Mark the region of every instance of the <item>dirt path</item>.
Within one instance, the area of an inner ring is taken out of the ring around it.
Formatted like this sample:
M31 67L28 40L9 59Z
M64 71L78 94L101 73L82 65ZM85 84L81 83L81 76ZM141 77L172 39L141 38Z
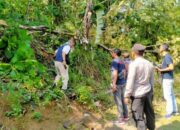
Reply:
M5 103L4 104L1 99L0 103L1 107L0 108L0 124L1 130L91 130L91 128L94 128L94 130L136 130L134 123L134 122L130 116L130 119L126 124L122 125L116 124L118 123L113 123L113 122L116 118L117 111L115 106L106 111L100 112L104 114L95 113L91 113L74 102L73 102L69 105L62 103L52 103L45 107L37 108L35 111L40 112L42 115L42 119L43 120L39 121L32 119L32 113L34 113L34 111L27 111L29 112L24 116L10 119L4 116L7 107ZM162 117L165 112L165 104L164 102L158 103L155 102L156 116L156 130L180 130L180 116L177 116L170 119L166 119ZM180 109L180 98L178 98L178 106Z
M180 114L179 116L175 116L169 119L164 118L165 108L165 104L166 106L165 102L157 102L153 103L155 104L156 122L156 130L180 130ZM131 117L130 120L124 125L120 125L112 123L111 118L107 119L110 120L106 122L104 126L99 129L96 130L136 130L134 122ZM106 114L112 117L116 115L116 111L115 107L111 109L106 113ZM177 100L178 104L178 108L180 109L180 99L178 96Z

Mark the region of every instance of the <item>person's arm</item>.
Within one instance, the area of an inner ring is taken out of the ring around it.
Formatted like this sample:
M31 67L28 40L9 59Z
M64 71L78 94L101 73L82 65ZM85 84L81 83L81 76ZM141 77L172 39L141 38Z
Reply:
M129 71L127 81L125 92L125 96L124 94L125 99L124 100L127 105L129 101L130 96L131 97L133 90L134 83L135 81L136 69L133 63L132 62L129 66Z
M62 52L63 64L66 65L66 53L64 52Z
M54 54L54 58L56 56L58 49L57 49Z
M112 89L114 93L117 89L116 83L117 81L118 75L118 71L117 70L113 70L112 75Z
M118 78L118 63L114 61L112 63L112 89L114 93L117 89L116 83Z
M154 70L152 66L152 69L150 77L150 82L152 89L153 92L154 82Z
M126 79L127 74L126 69L125 63L124 65L123 63L122 71L124 79Z
M162 69L158 68L157 67L158 71L163 72L173 71L174 70L174 66L172 58L170 56L166 56L168 57L165 57L165 61L168 66L167 67Z
M171 64L167 65L169 66L163 69L158 68L157 67L158 71L163 72L173 71L174 70L174 66L172 62Z
M63 64L66 66L67 65L66 60L66 56L70 51L70 46L67 45L66 47L65 45L62 51Z

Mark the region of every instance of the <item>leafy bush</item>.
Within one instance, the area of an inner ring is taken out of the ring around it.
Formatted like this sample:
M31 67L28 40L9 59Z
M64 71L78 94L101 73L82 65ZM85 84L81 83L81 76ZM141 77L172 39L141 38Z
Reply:
M41 113L39 112L34 112L32 115L32 119L34 119L38 121L41 121L43 117Z
M0 75L2 78L2 84L1 88L4 93L9 92L8 95L8 100L10 104L10 110L5 114L8 116L14 117L18 116L22 113L23 105L32 102L34 102L34 104L39 105L41 100L46 104L53 99L60 98L61 98L63 94L55 89L54 90L47 84L51 84L50 76L46 73L47 69L46 67L37 61L35 56L34 51L31 47L31 36L29 36L25 30L22 30L18 28L10 27L11 28L7 29L2 38L1 42L5 44L5 46L3 46L4 51L2 52L5 54L2 59L2 63L0 63ZM3 83L4 80L8 80L4 82Z
M78 97L77 98L78 102L79 102L86 105L89 104L87 105L92 105L94 98L93 100L93 95L92 95L90 87L86 86L77 86L75 91Z
M106 52L100 49L96 49L96 46L88 46L88 49L86 50L81 46L76 46L75 50L73 52L70 57L72 62L71 61L70 70L70 86L75 92L78 96L77 101L83 104L89 105L93 105L94 100L99 100L105 102L103 103L107 103L109 102L111 97L107 96L105 93L103 96L101 92L105 92L108 89L110 81L110 55ZM107 98L102 98L105 97Z
M7 87L7 90L5 90L9 92L5 95L7 95L6 97L8 102L10 106L10 110L4 114L8 117L16 117L20 115L21 113L22 115L22 108L20 100L21 101L22 94L18 91L15 90L15 86L11 85L13 84L9 84L5 87Z

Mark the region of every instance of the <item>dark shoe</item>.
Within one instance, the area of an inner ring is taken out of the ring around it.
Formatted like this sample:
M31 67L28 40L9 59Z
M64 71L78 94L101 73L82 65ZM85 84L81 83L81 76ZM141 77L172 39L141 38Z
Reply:
M124 117L123 119L124 121L128 121L129 119L128 115L127 117Z
M173 116L179 116L180 114L179 112L173 112Z

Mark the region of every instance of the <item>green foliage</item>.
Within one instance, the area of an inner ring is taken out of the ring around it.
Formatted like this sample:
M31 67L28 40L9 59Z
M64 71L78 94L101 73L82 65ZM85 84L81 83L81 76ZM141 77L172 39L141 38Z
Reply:
M38 121L41 121L42 119L43 118L41 113L39 112L34 112L32 115L32 119L34 119Z
M16 117L20 115L21 113L22 115L22 107L20 102L22 95L19 91L15 91L15 86L16 88L18 87L18 83L16 86L11 85L13 84L9 84L6 86L4 87L7 87L5 91L4 89L4 92L8 91L9 92L6 97L8 102L10 105L10 111L9 111L4 114L8 117Z
M21 113L22 115L22 109L21 105L17 104L13 104L9 107L11 107L11 110L5 113L5 116L10 117L16 117L20 115ZM15 96L15 98L16 98L16 97Z
M123 46L123 48L127 48L131 47L131 45L137 42L140 42L146 45L151 45L155 44L162 39L168 39L170 40L172 35L176 35L177 36L179 32L178 30L179 26L178 18L174 18L177 16L172 14L172 12L176 12L177 13L179 12L179 8L176 3L175 0L171 0L167 2L166 0L158 1L160 0L150 1L152 0L142 1L135 1L129 0L127 1L121 1L115 4L111 7L111 10L107 13L106 18L106 24L107 26L105 32L106 37L105 37L104 41L108 44L115 44L119 46ZM120 8L120 11L116 10Z
M108 108L108 106L111 106L114 101L112 101L112 95L106 93L108 92L105 90L101 90L100 92L99 90L97 94L96 92L95 100L100 101L103 103L104 108Z
M0 0L0 18L5 19L7 19L9 23L14 24L24 24L35 25L39 24L50 25L48 26L52 25L52 21L54 18L51 11L51 8L52 4L48 5L48 3L44 2L41 0L31 1L33 0L16 0L12 2L11 0L5 0L7 1Z
M41 79L36 76L40 75L39 77L43 76L44 77L46 75L42 75L45 71L46 70L45 67L40 64L35 58L34 52L30 45L31 39L31 38L27 33L27 31L16 29L18 28L11 28L7 30L6 31L2 38L2 42L6 44L6 47L4 48L5 52L4 50L5 57L3 58L5 61L9 61L9 64L7 64L1 63L1 72L7 70L9 71L9 78L14 79L12 80L17 80L22 83L26 82L27 83L36 87L42 88L42 79ZM8 66L8 70L7 68Z
M99 9L96 9L97 25L96 30L96 38L95 43L100 43L100 39L102 36L102 29L104 25L103 18L102 18L104 14L104 10L103 9L99 7Z
M29 104L30 102L34 102L34 104L38 105L40 104L40 100L46 104L53 99L61 98L63 94L59 91L55 90L51 90L49 86L47 85L53 83L49 80L50 78L47 72L46 74L47 69L46 67L37 61L35 55L34 51L31 47L31 36L27 34L27 31L22 30L16 27L9 27L4 33L3 37L1 38L1 42L7 45L3 47L4 51L3 50L4 55L2 59L2 63L0 63L0 74L2 78L1 80L7 80L8 82L2 84L1 88L4 93L7 91L11 91L8 95L8 100L10 104L10 111L9 111L5 114L10 117L15 117L21 115L24 104Z
M5 84L1 86L1 92L5 95L8 103L10 107L10 109L6 112L6 116L11 117L16 117L23 114L23 109L25 105L32 104L32 103L35 105L48 105L50 101L54 100L55 99L61 99L64 95L64 94L59 88L55 88L51 90L52 89L46 89L39 91L39 90L32 92L31 93L28 89L24 88L23 87L20 83L16 83L10 82L12 83Z
M21 115L26 103L26 105L32 103L36 105L47 105L51 101L55 99L60 99L64 96L64 92L61 91L62 82L59 83L58 87L54 88L51 87L55 75L53 69L53 61L49 58L54 51L59 45L64 43L73 34L78 33L80 40L83 32L83 18L85 13L86 1L78 0L13 0L0 0L0 18L6 21L9 27L0 27L0 82L1 86L0 87L3 94L7 94L7 98L9 103L9 110L6 115L10 117L15 117ZM173 0L152 0L143 1L133 0L113 0L109 1L105 0L93 0L90 36L89 38L90 44L86 45L77 44L74 51L70 54L71 63L69 72L70 76L69 85L69 89L77 94L77 101L82 104L89 106L93 106L94 102L98 101L108 106L111 102L111 97L106 93L110 83L110 66L111 58L109 54L103 50L99 49L95 43L101 43L111 47L116 47L124 49L128 49L136 42L141 42L145 45L155 45L167 41L171 42L175 64L179 65L179 35L180 29L179 15L180 9L178 4ZM51 30L55 30L61 33L62 31L62 35L55 35L45 32L31 32L20 29L18 25L36 26L41 25L45 25ZM35 112L33 117L38 120L42 118L40 113ZM145 56L152 61L156 60L150 53Z
M82 46L76 46L75 50L71 55L71 62L72 60L70 67L70 85L78 96L77 101L83 104L85 104L91 106L95 101L99 100L103 102L105 105L111 98L112 97L105 94L108 89L110 81L110 69L109 71L110 63L111 59L109 54L100 49L95 49L95 47L91 46L88 47L92 49L85 50Z
M79 86L81 85L77 86L76 90L75 91L78 96L78 100L77 98L78 102L79 102L85 105L92 105L93 101L92 89L91 91L90 87L86 86Z

